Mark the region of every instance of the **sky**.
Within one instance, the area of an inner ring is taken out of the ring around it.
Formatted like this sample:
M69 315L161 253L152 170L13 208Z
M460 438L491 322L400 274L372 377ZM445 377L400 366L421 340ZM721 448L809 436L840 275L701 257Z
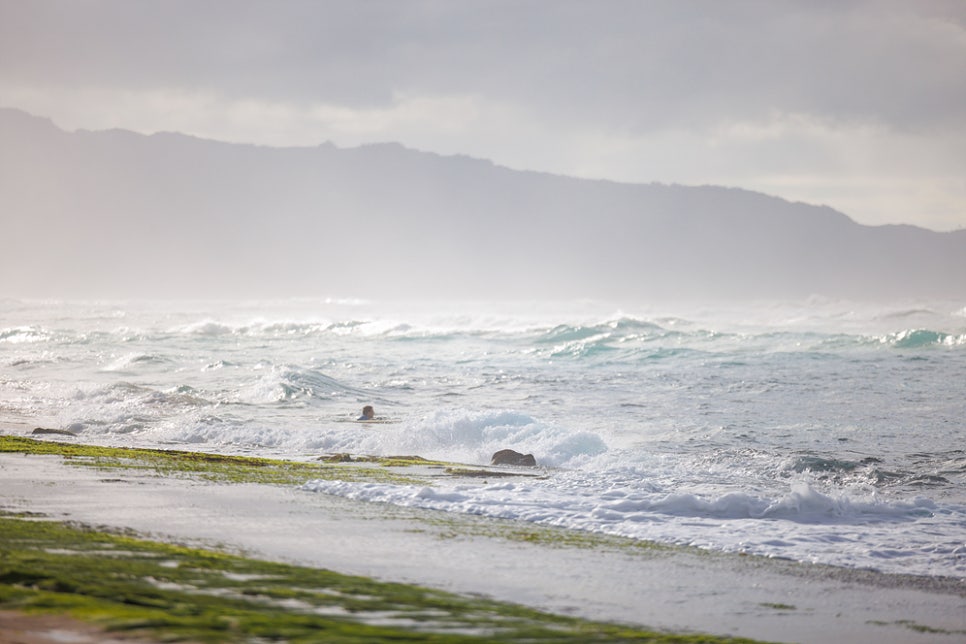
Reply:
M834 208L867 225L909 223L940 231L966 228L966 2L959 0L812 0L794 1L584 0L316 0L0 0L0 104L50 118L67 130L123 128L139 132L176 131L211 139L275 146L314 146L329 140L342 148L390 140L420 150L485 158L510 168L624 182L732 186Z

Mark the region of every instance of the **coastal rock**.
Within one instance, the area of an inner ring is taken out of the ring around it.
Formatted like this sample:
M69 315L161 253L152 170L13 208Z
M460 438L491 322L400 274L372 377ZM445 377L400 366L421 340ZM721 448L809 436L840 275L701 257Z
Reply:
M510 449L503 449L494 453L491 460L492 465L537 466L535 458L532 454L523 454Z
M33 435L59 435L76 437L78 435L76 433L66 430L52 429L37 427L32 432Z

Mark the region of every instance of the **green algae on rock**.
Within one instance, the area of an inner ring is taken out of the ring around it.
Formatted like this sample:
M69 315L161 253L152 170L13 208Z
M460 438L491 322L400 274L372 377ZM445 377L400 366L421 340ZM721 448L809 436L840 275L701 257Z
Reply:
M412 585L382 582L317 569L251 559L230 554L156 542L47 521L0 515L0 608L31 612L64 614L95 623L111 631L133 632L165 641L219 642L266 641L309 642L418 641L453 642L525 641L530 642L745 642L749 640L655 633L624 626L553 615L512 604L461 596Z
M106 469L128 469L165 476L189 476L211 481L284 485L300 485L311 479L332 479L352 481L374 481L398 484L419 483L424 479L398 471L418 462L395 458L382 460L374 458L353 462L351 466L344 466L339 462L318 461L308 462L174 450L116 447L108 447L34 439L17 436L0 435L0 452L63 456L68 463Z

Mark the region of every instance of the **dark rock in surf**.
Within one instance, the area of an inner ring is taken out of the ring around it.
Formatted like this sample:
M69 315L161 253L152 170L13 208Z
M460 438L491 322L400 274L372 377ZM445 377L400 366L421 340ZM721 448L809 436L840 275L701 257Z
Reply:
M76 437L78 435L76 433L66 430L52 429L37 427L32 432L33 435L59 435Z
M491 465L504 465L527 466L531 467L536 466L536 462L535 457L531 454L523 454L510 449L504 449L494 453L491 460Z
M355 459L348 453L336 453L322 456L317 460L322 460L330 462L354 462Z

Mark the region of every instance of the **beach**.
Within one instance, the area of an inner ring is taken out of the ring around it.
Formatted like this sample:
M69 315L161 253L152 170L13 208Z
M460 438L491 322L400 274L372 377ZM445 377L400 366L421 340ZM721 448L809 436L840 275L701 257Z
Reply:
M523 542L505 537L517 522L353 501L289 486L212 482L163 476L134 470L107 471L71 466L57 456L5 454L0 455L0 510L39 513L53 519L132 531L153 539L235 551L250 557L310 566L383 580L416 584L467 595L480 595L570 616L636 625L663 631L736 636L778 642L961 642L966 634L966 584L961 579L896 575L755 557L704 552L691 548L630 548L602 540L600 547L570 546L565 539Z
M891 2L345 2L164 2L0 0L0 219L5 236L0 285L0 644L357 644L431 641L435 644L755 644L966 644L966 154L965 1Z
M250 303L12 302L0 327L0 433L24 441L37 427L50 430L42 447L60 441L95 458L115 458L100 449L132 448L147 458L179 451L193 468L171 471L169 462L103 471L77 465L67 452L15 447L0 456L0 510L232 552L251 557L505 601L561 615L656 630L784 642L961 642L966 636L966 455L962 452L966 342L962 303L860 307L842 302L762 305L757 308L629 311L596 302L520 307L482 303L461 309L313 300ZM537 466L507 477L471 476L459 469L488 471L493 453L505 449L533 455ZM360 457L391 459L397 454L459 466L447 475L415 464L355 476L368 466ZM233 477L236 458L276 463ZM355 459L322 473L320 456L346 453ZM378 425L354 422L365 405L374 405Z

